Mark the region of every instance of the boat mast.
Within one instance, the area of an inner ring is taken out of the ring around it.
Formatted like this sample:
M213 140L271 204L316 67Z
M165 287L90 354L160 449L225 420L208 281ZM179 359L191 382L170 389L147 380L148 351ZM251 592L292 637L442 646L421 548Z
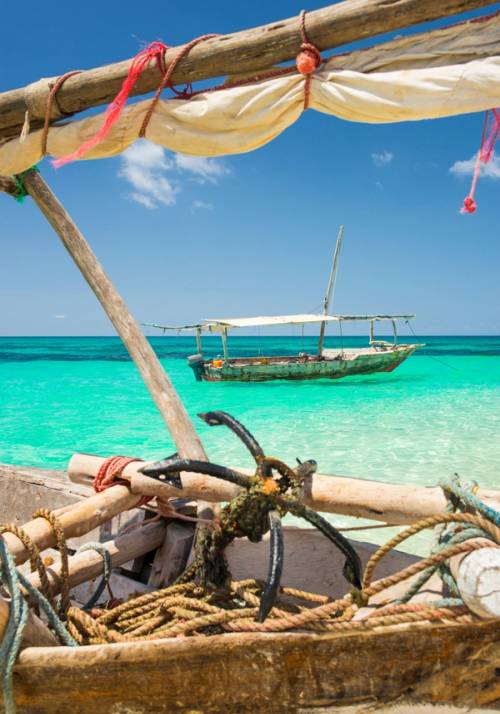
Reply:
M344 226L341 225L338 233L332 265L326 292L323 305L323 315L328 315L329 309L335 286L339 255L344 233ZM323 351L323 344L326 325L326 322L321 322L318 344L318 355L321 356Z

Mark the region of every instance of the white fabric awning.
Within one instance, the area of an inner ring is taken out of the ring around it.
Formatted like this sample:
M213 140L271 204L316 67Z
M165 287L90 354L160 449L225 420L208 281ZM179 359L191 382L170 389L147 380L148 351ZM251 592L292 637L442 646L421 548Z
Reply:
M385 320L408 319L412 319L415 315L333 315L311 314L295 314L297 315L275 316L264 316L241 318L207 319L203 321L202 326L212 331L218 331L233 328L244 328L264 326L272 326L290 324L301 324L327 322Z
M468 23L432 33L407 37L373 48L331 58L312 76L309 107L352 122L382 123L439 118L489 109L500 104L500 15L480 22ZM243 153L259 148L276 137L301 116L304 104L304 77L293 73L251 84L198 94L189 100L171 99L158 101L146 131L146 138L174 152L208 157ZM150 106L150 99L126 107L104 140L85 155L87 159L109 157L120 153L137 140L144 117ZM101 114L50 128L46 149L51 156L60 157L71 153L97 132L103 122ZM11 175L27 169L42 158L42 130L28 133L22 144L16 137L0 146L0 174Z

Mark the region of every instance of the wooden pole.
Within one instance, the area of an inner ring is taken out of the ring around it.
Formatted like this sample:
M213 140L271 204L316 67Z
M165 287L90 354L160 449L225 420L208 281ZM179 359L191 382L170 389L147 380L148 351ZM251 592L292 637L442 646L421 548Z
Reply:
M322 51L413 25L450 16L495 4L494 0L382 0L346 0L308 13L306 20L308 38ZM172 77L173 84L177 84L234 74L235 70L242 74L249 74L295 58L301 44L298 16L211 39L197 45L181 60ZM58 92L57 102L60 112L55 114L54 119L73 114L111 101L118 92L130 68L131 59L113 64L94 68L68 78ZM26 110L30 111L32 129L40 127L43 123L47 97L54 80L43 80L43 85L30 101L30 88L20 88L0 94L0 137L18 136L25 119ZM161 78L155 62L149 64L132 90L132 95L145 94L157 88ZM165 56L165 65L169 64L179 51L177 47L168 50Z
M103 544L110 554L112 568L116 568L161 546L165 538L166 528L165 521L161 520L153 523L146 523L142 526L131 531L118 536L113 540ZM68 559L68 581L70 589L99 576L103 571L103 558L96 550L89 550L73 556ZM47 573L51 592L54 596L61 591L62 581L60 577L62 563L58 562L47 568ZM34 587L40 589L41 585L38 573L30 574L29 579Z
M128 310L123 300L105 272L88 244L69 215L38 172L30 169L24 176L24 185L39 208L56 232L104 309L136 365L157 406L164 421L171 434L179 453L184 457L205 460L206 455L183 404L145 336Z
M303 490L302 501L318 511L370 519L394 525L412 524L419 519L446 512L447 500L440 487L425 487L402 484L391 484L368 480L331 475L314 474ZM191 499L202 499L215 502L228 501L235 497L239 491L239 487L222 480L197 474L182 474L183 491L138 474L138 470L143 464L131 463L123 470L123 478L130 481L139 493L145 478L152 483L144 491L149 495L157 493L163 497L174 496ZM86 454L74 454L68 465L68 476L74 483L90 484L104 461L103 457ZM499 508L500 490L480 489L478 497L492 507ZM250 475L254 472L236 467L231 467L236 471Z
M76 537L84 535L121 512L137 506L142 496L132 494L127 486L117 485L80 502L68 510L67 507L54 511L63 529L66 538ZM56 544L55 536L51 527L46 519L38 517L23 525L23 529L41 551ZM2 537L14 558L17 565L24 563L29 557L29 553L22 542L13 533L5 532Z
M341 224L338 234L329 279L323 305L323 314L326 316L329 312L332 297L336 281L336 277L338 268L338 261L343 238L344 226ZM318 344L318 355L321 356L323 351L323 346L326 324L326 322L322 322L320 326L320 330Z

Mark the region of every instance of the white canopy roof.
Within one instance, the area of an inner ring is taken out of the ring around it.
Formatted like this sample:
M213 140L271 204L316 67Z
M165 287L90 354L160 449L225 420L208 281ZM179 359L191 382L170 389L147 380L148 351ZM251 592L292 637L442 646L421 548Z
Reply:
M212 331L215 330L219 331L225 329L292 324L300 324L326 322L333 322L363 320L365 321L374 320L411 319L415 315L334 315L312 314L294 314L296 315L274 316L264 316L241 318L230 318L203 320L203 326Z
M164 330L171 330L179 332L194 329L214 331L221 331L225 329L294 324L301 324L327 322L383 320L412 319L416 315L390 315L382 314L360 315L334 315L312 314L296 314L281 316L263 316L240 318L230 318L206 319L197 324L175 326L156 323L141 323L145 326L153 327Z

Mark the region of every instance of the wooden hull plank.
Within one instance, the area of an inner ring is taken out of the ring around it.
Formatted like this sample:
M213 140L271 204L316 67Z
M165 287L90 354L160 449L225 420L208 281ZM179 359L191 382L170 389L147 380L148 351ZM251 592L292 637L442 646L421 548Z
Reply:
M490 704L500 697L499 678L496 673L500 664L500 621L471 625L387 628L383 631L343 635L273 634L237 634L148 642L72 648L29 648L23 651L15 671L15 693L19 713L64 712L102 714L112 712L156 713L161 712L223 714L249 712L288 713L297 714L307 708L343 705L372 700L389 701L402 697L423 701L472 705Z

